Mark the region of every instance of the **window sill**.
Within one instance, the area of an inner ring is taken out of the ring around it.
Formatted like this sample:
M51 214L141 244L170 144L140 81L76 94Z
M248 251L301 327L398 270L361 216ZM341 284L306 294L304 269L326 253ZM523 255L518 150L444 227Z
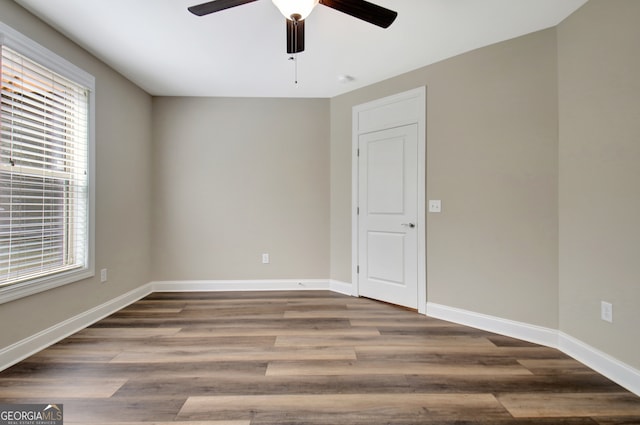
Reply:
M15 284L4 287L0 287L0 304L7 303L25 297L56 288L65 285L93 277L95 274L93 268L82 268L59 273L52 275Z

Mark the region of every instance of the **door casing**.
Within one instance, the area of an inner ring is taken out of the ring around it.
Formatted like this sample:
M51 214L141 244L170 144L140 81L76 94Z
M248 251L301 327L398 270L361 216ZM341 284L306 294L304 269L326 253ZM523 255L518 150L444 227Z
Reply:
M352 271L353 295L360 296L359 285L358 260L359 256L359 218L358 214L359 184L359 165L358 154L359 136L369 133L417 123L418 129L418 208L417 227L418 247L417 251L418 283L417 304L419 313L426 314L427 295L426 280L426 87L420 87L415 89L362 104L353 107L352 132Z

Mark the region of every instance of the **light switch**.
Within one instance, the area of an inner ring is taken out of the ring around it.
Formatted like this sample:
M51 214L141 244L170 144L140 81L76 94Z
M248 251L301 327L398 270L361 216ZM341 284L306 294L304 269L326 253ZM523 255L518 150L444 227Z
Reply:
M429 200L428 207L429 212L432 213L440 213L441 211L441 200Z

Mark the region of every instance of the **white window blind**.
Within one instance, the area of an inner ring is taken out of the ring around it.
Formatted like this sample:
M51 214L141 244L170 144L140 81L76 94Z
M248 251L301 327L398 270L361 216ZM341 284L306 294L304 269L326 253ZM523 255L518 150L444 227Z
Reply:
M0 152L0 288L20 284L87 266L89 255L88 144L88 120L89 90L30 60L5 46L1 46L1 106L0 113L1 129Z

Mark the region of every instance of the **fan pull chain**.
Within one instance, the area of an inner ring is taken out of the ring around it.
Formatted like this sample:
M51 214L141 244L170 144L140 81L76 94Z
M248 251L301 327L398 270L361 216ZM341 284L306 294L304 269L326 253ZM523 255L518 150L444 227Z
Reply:
M295 55L289 57L289 60L294 62L294 83L297 88L298 84L298 69L297 54L293 54Z

